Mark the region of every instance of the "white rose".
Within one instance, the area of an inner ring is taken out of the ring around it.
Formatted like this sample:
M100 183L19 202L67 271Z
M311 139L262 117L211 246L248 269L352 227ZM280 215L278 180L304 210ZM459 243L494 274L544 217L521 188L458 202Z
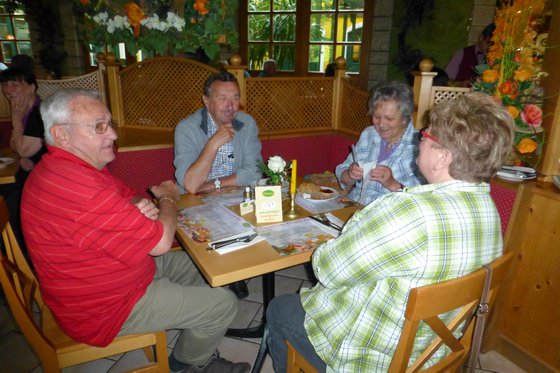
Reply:
M279 173L284 171L286 164L286 162L279 156L274 156L269 158L268 165L267 163L268 168L274 172Z

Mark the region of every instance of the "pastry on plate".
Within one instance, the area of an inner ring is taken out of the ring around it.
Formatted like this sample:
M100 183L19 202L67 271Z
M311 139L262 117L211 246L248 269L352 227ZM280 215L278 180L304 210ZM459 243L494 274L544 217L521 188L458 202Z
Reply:
M319 200L330 199L335 195L336 191L331 188L320 186L316 184L312 183L301 183L298 188L298 192L303 198L310 199Z

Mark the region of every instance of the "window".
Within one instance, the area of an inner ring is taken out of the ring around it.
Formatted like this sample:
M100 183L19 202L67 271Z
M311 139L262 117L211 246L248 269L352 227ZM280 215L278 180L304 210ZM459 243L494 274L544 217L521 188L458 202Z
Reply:
M339 56L345 57L347 64L347 72L359 72L359 65L364 19L364 0L332 0L328 1L311 0L311 21L309 53L309 72L324 72L326 65Z
M17 54L25 54L31 56L33 56L31 45L29 27L22 9L17 6L14 10L13 14L8 13L8 6L0 6L0 38L1 58L3 63L10 63L13 56Z
M341 55L347 60L347 72L360 73L362 63L368 56L363 52L370 49L361 44L363 40L369 40L371 21L373 13L373 2L362 0L250 0L241 3L240 13L246 16L240 20L240 38L241 52L248 64L249 70L261 70L265 60L271 58L277 61L279 71L295 73L297 75L306 75L310 73L323 73L327 65Z

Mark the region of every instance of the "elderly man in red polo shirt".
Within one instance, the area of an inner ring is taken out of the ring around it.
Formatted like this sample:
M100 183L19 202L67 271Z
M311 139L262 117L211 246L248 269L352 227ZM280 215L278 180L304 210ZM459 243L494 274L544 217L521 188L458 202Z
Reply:
M227 289L209 287L185 252L169 252L176 227L176 209L179 196L176 184L170 180L150 188L158 202L158 208L150 200L138 198L133 190L111 175L105 166L115 158L114 145L117 135L111 124L111 115L95 91L68 89L57 91L42 103L41 109L48 152L30 175L24 188L22 203L22 220L24 233L30 255L38 274L43 297L61 328L75 340L97 346L106 346L118 335L169 329L183 329L170 358L170 366L173 371L197 371L246 372L251 368L247 363L233 363L219 357L214 351L237 312L237 298Z

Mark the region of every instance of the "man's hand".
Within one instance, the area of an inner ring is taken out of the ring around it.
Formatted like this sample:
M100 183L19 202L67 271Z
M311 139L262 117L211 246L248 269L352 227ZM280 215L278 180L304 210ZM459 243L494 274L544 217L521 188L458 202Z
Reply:
M177 184L175 182L168 180L157 186L150 187L150 190L159 201L159 214L157 218L163 225L164 232L162 237L156 246L150 251L150 255L162 255L170 250L173 240L177 223L177 203L179 200L179 196Z
M233 140L235 133L235 131L231 123L228 124L220 125L217 130L215 134L211 137L209 141L212 142L216 149Z
M157 220L159 216L159 211L160 211L154 203L148 199L142 198L132 203L140 210L140 211L144 216L151 220Z
M173 181L169 180L163 182L158 186L154 186L150 187L150 190L154 195L158 199L164 196L171 198L177 203L179 199L179 193L177 184Z

